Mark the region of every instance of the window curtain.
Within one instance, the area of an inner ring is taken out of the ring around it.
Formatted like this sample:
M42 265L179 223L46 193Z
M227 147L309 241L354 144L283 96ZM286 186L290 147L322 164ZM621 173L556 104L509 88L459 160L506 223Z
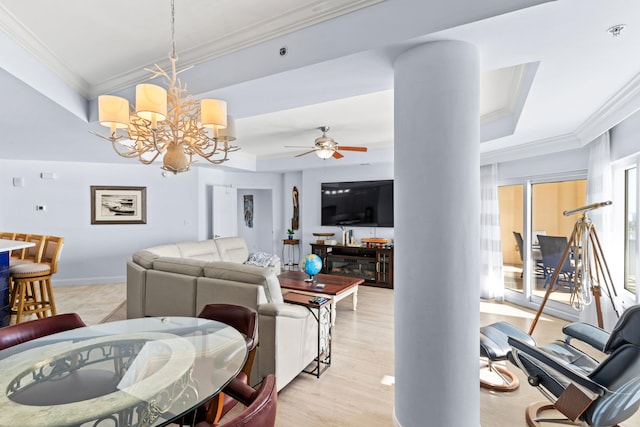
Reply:
M481 165L480 176L481 198L480 233L480 259L481 263L480 294L481 298L494 299L499 302L504 301L504 282L502 258L501 236L497 184L497 164Z
M612 200L612 177L610 161L610 141L609 130L590 143L590 148L587 179L587 192L586 203L591 204ZM610 256L611 252L607 252L607 248L611 248L613 229L613 208L609 206L587 212L587 215L591 220L596 231L605 260ZM617 317L604 287L604 282L602 288L601 304L605 329L610 330L616 323ZM593 302L580 313L580 321L596 325L597 321L595 306ZM616 305L620 311L620 308L616 300ZM592 266L593 271L596 266Z

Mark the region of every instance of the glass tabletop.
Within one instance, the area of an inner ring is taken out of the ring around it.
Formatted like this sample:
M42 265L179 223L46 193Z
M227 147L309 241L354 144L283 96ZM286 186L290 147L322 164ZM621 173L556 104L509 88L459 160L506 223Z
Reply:
M204 319L183 317L163 317L124 320L76 329L40 338L0 351L0 386L4 392L0 394L0 408L3 424L28 427L57 426L163 426L206 401L224 387L241 369L247 356L244 337L235 329L219 322Z

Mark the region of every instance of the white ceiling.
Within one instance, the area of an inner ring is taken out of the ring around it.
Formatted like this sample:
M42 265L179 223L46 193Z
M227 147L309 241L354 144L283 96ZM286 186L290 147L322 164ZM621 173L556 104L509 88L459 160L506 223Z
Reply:
M367 145L370 153L346 153L345 159L325 161L344 164L376 161L393 143L393 60L397 54L418 43L446 39L465 40L478 46L481 53L481 150L484 161L505 160L533 153L543 154L582 146L640 108L638 89L640 30L640 3L636 0L519 0L488 0L480 3L472 0L274 0L257 2L248 0L176 0L176 38L179 67L195 66L180 76L196 96L218 96L229 100L229 110L237 119L240 166L261 170L295 169L324 163L313 156L293 159L302 150L284 147L288 145L311 146L320 126L331 126L330 136L343 145ZM95 97L102 93L132 94L131 87L149 76L143 69L157 63L164 66L171 47L169 0L67 0L58 3L45 0L0 0L0 65L0 82L4 95L0 101L2 158L112 162L121 161L106 144L86 132L100 127L95 124ZM627 25L620 36L612 37L606 30L617 23ZM281 47L289 49L286 57L278 54Z

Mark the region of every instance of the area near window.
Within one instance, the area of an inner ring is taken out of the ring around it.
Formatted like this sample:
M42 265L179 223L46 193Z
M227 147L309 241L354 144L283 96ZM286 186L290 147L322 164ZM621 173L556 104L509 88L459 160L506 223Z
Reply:
M637 168L634 167L625 171L625 234L624 238L625 246L624 285L624 289L635 295L636 289L637 257L637 243L636 239L637 233Z
M564 211L585 205L586 197L586 180L570 180L566 181L536 183L531 185L530 195L530 203L526 203L526 186L521 184L502 186L498 189L503 256L505 287L521 294L523 299L537 302L544 296L550 274L558 265L544 265L538 235L554 236L561 242L564 250L571 235L576 218L563 216ZM566 276L557 285L557 289L551 294L550 299L567 305L570 294L570 279ZM532 225L528 228L525 220L530 215ZM531 206L531 212L525 212L526 206Z

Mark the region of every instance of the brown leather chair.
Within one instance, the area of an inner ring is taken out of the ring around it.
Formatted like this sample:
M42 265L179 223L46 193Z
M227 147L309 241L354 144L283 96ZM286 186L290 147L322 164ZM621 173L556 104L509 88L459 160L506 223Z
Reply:
M121 377L107 370L90 369L86 370L73 370L56 375L56 381L46 381L38 387L24 387L12 394L12 399L24 405L37 405L45 398L53 405L66 403L70 401L77 401L105 395L114 391ZM67 313L38 319L0 328L0 351L38 338L87 326L76 313ZM56 394L59 389L64 389L66 393Z
M277 393L275 375L268 375L256 390L236 378L224 388L223 392L231 396L240 402L247 406L245 410L233 418L220 424L212 424L205 421L199 423L194 427L274 427L276 418L277 408Z
M197 317L218 321L226 324L234 328L244 335L246 343L248 356L244 366L236 379L248 384L250 378L258 342L258 314L254 309L243 306L228 304L207 304ZM217 395L206 404L197 410L196 421L204 419L211 424L215 424L232 409L238 404L237 400L223 392Z
M0 328L0 350L2 350L34 339L60 332L86 326L80 317L75 313L67 313L25 322Z

